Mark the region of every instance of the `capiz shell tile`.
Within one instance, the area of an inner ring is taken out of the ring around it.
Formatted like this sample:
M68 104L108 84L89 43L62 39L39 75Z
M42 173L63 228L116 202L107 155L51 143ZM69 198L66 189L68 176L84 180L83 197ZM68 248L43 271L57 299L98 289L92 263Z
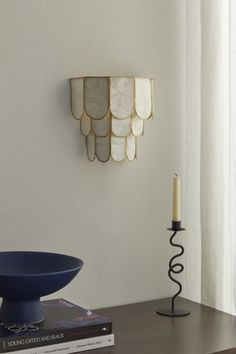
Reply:
M138 116L142 119L147 119L151 117L152 113L152 95L151 84L150 79L140 78L135 78L135 109Z
M144 126L144 120L143 120L137 116L134 116L131 121L131 126L133 135L138 137L139 136L143 134Z
M91 130L91 119L86 113L85 111L80 121L80 128L82 135L86 136L89 135L89 134Z
M71 103L71 108L72 114L75 119L81 119L81 118L83 115L84 111L83 92L83 87L84 83L82 78L73 78L71 80L70 78L70 83Z
M124 119L118 119L112 116L112 123L111 121L112 126L112 130L113 134L120 137L124 137L130 134L131 128L131 120L130 118Z
M109 106L109 78L105 77L88 77L90 78L85 78L84 89L85 110L90 117L94 119L102 119L107 114Z
M110 157L110 135L105 136L107 137L96 137L96 155L99 161L104 162L108 161Z
M155 80L153 79L149 79L151 80L151 84L152 98L152 118L154 117L155 113L155 98L154 100L155 94L155 88L156 90L155 85Z
M92 119L92 129L95 135L101 137L103 137L107 136L110 131L111 123L110 111L108 111L108 112L104 118L98 120L96 119Z
M90 133L86 138L86 142L87 154L88 158L90 161L94 161L95 159L95 136L91 131Z
M128 137L127 135L127 140L126 149L127 159L131 161L136 157L136 140L135 136L131 133Z
M132 114L134 110L134 79L132 78L112 78L114 77L110 78L110 106L111 112L116 118L123 119L127 118L132 115Z
M126 138L122 137L117 137L113 135L111 137L111 155L113 160L119 162L125 160L126 154Z

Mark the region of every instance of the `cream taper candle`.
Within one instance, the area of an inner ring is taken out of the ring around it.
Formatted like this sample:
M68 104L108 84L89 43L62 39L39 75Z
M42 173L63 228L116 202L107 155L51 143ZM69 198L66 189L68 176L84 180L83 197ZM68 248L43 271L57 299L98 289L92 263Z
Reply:
M180 221L181 219L180 202L180 179L178 175L176 173L173 179L173 209L172 220L175 221Z

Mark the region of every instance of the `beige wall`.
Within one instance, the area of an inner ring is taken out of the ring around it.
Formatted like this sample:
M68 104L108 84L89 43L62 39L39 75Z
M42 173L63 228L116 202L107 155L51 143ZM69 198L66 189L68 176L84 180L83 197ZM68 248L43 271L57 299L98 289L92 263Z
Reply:
M169 295L173 289L166 276L169 254L168 233L165 229L170 224L171 212L171 177L174 172L182 173L182 156L184 77L184 0L1 0L0 5L0 214L1 250L42 250L66 253L80 257L86 262L79 276L66 288L54 296L62 296L88 307L96 307L141 301ZM101 74L151 76L156 79L157 93L157 116L155 120L147 122L144 136L138 141L138 161L118 163L91 163L86 159L84 139L70 113L68 78L73 76Z

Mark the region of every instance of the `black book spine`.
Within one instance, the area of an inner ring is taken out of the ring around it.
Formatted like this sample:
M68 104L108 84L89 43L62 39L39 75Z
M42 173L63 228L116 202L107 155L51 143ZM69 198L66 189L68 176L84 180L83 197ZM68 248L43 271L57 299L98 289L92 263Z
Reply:
M38 347L66 342L76 340L93 337L96 337L111 334L112 332L112 323L110 322L99 324L67 329L63 329L47 330L35 333L24 335L18 335L3 337L0 340L0 353L16 351L31 348Z

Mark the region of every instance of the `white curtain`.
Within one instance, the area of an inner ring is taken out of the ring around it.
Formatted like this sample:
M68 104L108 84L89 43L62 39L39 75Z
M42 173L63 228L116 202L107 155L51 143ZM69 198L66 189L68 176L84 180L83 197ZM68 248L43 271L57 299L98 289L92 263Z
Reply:
M236 180L236 126L235 122L236 106L236 84L235 76L236 57L235 53L236 31L236 0L186 0L186 117L185 166L186 195L185 204L186 224L188 228L186 236L185 280L187 297L228 312L235 313L236 305Z

